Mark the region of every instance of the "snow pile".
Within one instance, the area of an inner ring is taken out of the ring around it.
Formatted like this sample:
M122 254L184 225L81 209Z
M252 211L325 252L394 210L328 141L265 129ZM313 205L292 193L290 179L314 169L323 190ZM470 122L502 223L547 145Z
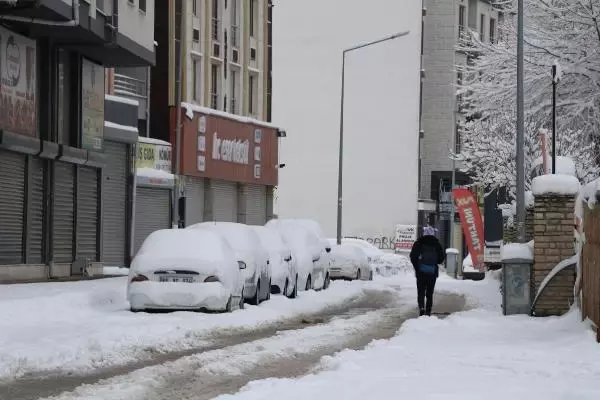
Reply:
M582 187L577 198L576 202L575 211L575 215L583 220L583 202L587 202L589 207L592 208L594 207L597 201L597 197L600 193L600 177L590 182Z
M371 265L379 275L386 276L391 276L409 272L412 272L414 269L408 257L403 255L391 253L382 252L381 256L375 260L371 262Z
M502 247L501 254L502 261L514 259L518 259L527 260L533 261L533 247L532 242L527 244L513 243L506 244Z
M127 268L116 266L104 266L103 269L103 275L108 276L127 276L129 273L129 268Z
M286 320L297 318L308 313L318 313L332 308L345 306L371 293L376 284L358 285L348 282L334 282L326 292L302 292L297 299L291 300L281 296L275 296L268 302L228 314L208 314L181 312L166 314L132 314L125 296L127 277L77 282L5 285L0 293L0 343L11 344L0 348L0 379L18 377L30 373L58 370L81 373L99 368L122 365L165 352L179 351L213 344L215 332L243 332L276 325ZM379 285L379 290L389 290Z
M578 193L580 188L580 184L577 178L573 176L557 174L555 175L544 175L534 178L532 184L532 191L535 196L550 194L563 195L574 195Z

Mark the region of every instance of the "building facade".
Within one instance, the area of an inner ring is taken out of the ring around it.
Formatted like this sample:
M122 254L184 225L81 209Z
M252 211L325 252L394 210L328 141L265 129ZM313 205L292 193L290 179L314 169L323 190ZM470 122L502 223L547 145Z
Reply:
M98 273L101 269L104 252L103 217L112 204L104 195L107 189L107 150L111 138L119 139L124 130L114 125L105 126L105 67L124 66L146 66L154 64L153 27L154 0L141 2L126 0L107 1L61 0L20 1L0 4L0 61L2 73L0 131L0 217L0 281L36 280Z
M461 163L451 161L451 152L461 152L461 127L465 120L461 110L461 99L457 94L457 87L462 78L457 66L467 64L469 56L459 50L459 39L465 37L469 30L475 32L481 40L494 42L498 36L498 24L502 16L488 0L461 0L443 1L425 0L424 5L422 54L421 125L419 197L424 205L435 203L436 207L422 207L419 217L422 226L428 223L438 227L442 241L447 245L461 243L461 229L455 216L450 215L451 204L452 170L456 169L455 184L460 186L468 183L468 176L460 171ZM455 238L448 237L451 221L455 221Z

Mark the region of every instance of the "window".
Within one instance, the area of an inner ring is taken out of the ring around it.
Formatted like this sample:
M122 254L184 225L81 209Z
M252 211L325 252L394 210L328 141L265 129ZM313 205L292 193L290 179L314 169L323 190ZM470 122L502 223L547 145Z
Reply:
M250 36L255 38L256 34L256 25L257 25L256 21L257 13L256 0L250 0Z
M461 126L459 122L457 122L455 126L455 152L456 154L460 154L462 146L461 143Z
M239 23L238 4L238 0L233 0L231 4L231 41L232 47L239 47Z
M231 113L236 114L238 113L237 94L237 73L235 69L232 69L230 75L230 84L231 100L231 104L230 109Z
M258 111L256 103L257 101L257 78L253 75L249 75L249 89L248 94L249 92L248 105L248 111L251 116L256 116Z
M463 72L458 70L457 75L457 92L460 90L463 82ZM460 110L461 108L461 104L463 101L463 95L458 93L457 93L456 97L457 105L457 109Z
M193 14L194 16L198 16L198 0L192 0L192 8Z
M218 109L218 95L219 75L218 77L219 70L218 65L212 63L211 68L211 108L216 109Z
M483 41L485 40L485 16L486 15L482 14L480 16L480 40Z
M139 0L139 7L140 11L141 11L145 13L147 9L147 0Z
M193 29L193 41L197 43L200 41L200 31L197 29Z
M460 39L464 36L466 29L465 30L466 22L466 8L464 5L460 5L459 8L459 23L458 21L459 29L459 39Z
M489 39L491 43L496 43L496 20L492 18L491 17L489 24Z
M192 69L193 89L192 87L193 95L193 100L196 102L200 101L199 100L199 81L200 83L199 77L200 69L198 60L193 59L195 60L192 60Z
M212 36L213 40L218 41L220 36L219 34L220 22L219 17L220 19L219 6L219 1L217 0L213 0L212 5Z

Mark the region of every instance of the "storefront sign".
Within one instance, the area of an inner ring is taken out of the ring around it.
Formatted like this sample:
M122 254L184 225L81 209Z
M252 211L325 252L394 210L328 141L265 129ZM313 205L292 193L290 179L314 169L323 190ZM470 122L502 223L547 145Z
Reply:
M99 151L103 151L104 129L104 101L105 89L104 68L83 58L82 69L82 148L89 150Z
M483 224L479 208L474 194L467 189L460 188L453 191L457 210L460 216L464 234L467 242L468 248L472 258L473 266L481 271L484 269L484 252L485 248Z
M0 93L0 128L12 132L29 136L37 136L36 123L36 42L0 27L0 74L1 80Z
M395 251L410 251L413 245L417 238L417 225L396 225L395 238Z
M136 168L148 168L167 172L171 173L172 169L171 156L171 146L159 144L139 142L137 146Z
M237 139L231 140L219 138L216 132L213 135L213 148L212 157L214 160L218 160L240 164L248 164L249 160L249 152L250 144L248 140L242 141Z

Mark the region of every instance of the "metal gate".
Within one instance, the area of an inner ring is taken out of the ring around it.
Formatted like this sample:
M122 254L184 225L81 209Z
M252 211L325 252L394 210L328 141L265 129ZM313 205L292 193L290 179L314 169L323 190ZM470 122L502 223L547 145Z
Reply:
M73 261L73 243L74 221L74 165L64 162L56 161L54 164L54 199L53 203L52 244L53 261L59 263L69 263Z
M267 221L267 199L266 186L255 184L246 184L243 189L244 193L245 217L245 223L249 225L264 225Z
M213 221L232 222L237 222L238 218L238 195L237 184L233 182L218 180L212 180L210 185L212 202L213 216Z
M44 220L45 216L44 207L45 200L44 189L46 166L45 168L46 161L42 159L31 157L29 167L30 167L29 194L28 224L27 231L28 234L26 263L33 264L41 264L45 262L44 251Z
M0 264L21 264L23 261L23 239L24 217L25 195L25 164L26 156L15 153L0 150Z
M146 187L138 187L136 195L135 214L134 251L136 254L143 242L151 233L157 230L169 228L171 223L171 190Z
M104 141L104 151L107 162L103 172L103 186L102 190L103 202L103 209L102 222L103 226L102 247L102 260L105 265L116 266L125 266L127 262L128 224L127 212L128 198L127 194L128 190L127 184L130 170L128 160L129 145L122 143Z
M199 223L204 221L204 212L205 192L204 188L205 182L204 178L188 177L186 184L186 194L185 217L185 225L189 226L193 224Z
M78 189L77 208L77 258L93 261L97 261L98 255L98 248L97 244L98 232L98 169L89 167L79 167L77 191Z

